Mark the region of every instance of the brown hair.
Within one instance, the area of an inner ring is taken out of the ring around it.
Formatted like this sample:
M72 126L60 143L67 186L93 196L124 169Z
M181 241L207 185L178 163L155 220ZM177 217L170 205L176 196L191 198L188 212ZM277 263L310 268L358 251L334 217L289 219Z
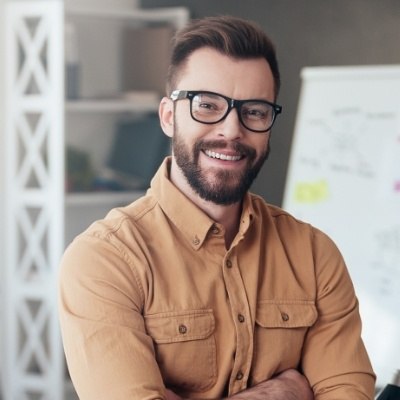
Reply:
M280 87L280 75L274 46L271 41L260 27L254 23L240 18L229 16L219 16L217 17L208 17L201 19L195 20L176 33L173 42L170 64L167 77L166 91L168 96L176 87L178 76L190 55L196 50L205 47L210 47L228 56L239 59L262 58L266 59L271 69L274 80L275 92L275 97L277 97Z

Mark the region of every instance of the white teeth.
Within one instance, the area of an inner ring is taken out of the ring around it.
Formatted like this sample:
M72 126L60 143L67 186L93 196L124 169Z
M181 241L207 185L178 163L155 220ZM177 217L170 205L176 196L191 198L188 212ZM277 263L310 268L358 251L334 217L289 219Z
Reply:
M206 150L205 153L208 157L215 158L228 161L237 161L241 159L241 156L239 155L235 156L227 155L219 153L214 152L209 150Z

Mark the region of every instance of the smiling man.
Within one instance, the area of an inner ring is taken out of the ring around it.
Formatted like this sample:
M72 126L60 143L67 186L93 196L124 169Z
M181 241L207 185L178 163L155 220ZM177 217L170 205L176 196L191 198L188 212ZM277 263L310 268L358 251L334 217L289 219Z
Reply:
M223 54L218 50L208 47L203 47L193 52L174 73L180 78L170 78L178 83L169 98L165 98L161 103L160 112L161 121L164 132L172 137L173 155L171 162L170 179L180 190L212 218L223 225L225 229L226 245L228 249L237 231L243 198L267 158L269 147L270 130L281 107L273 103L279 83L275 83L269 64L265 58L253 58L239 59Z
M229 17L213 17L193 22L176 34L167 83L167 95L160 103L161 128L172 140L172 155L164 161L144 197L126 207L114 210L75 239L64 255L60 277L60 318L66 355L71 377L81 400L206 399L322 400L339 399L364 400L373 399L375 377L362 341L357 299L344 262L337 248L325 234L248 192L252 183L268 156L271 129L282 108L276 103L280 82L274 47L259 27L241 19Z

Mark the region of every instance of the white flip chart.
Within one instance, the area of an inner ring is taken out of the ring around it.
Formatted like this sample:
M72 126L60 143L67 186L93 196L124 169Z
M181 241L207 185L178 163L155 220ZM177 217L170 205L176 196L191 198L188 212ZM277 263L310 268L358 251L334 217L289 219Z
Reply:
M360 303L361 314L363 321L363 337L378 379L378 385L383 385L390 381L396 369L400 369L400 66L387 66L341 67L325 67L305 68L302 72L302 87L285 191L283 207L296 217L312 224L327 233L337 244L343 255L353 280Z

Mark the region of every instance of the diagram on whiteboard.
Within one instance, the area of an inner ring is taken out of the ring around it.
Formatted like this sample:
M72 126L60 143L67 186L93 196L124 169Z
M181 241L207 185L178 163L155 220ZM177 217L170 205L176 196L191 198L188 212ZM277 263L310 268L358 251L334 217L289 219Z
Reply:
M304 122L302 127L304 147L299 148L296 163L298 168L305 170L304 177L309 177L314 179L299 179L295 184L293 196L293 200L300 203L305 202L312 202L327 201L332 193L327 177L335 176L339 179L356 181L361 185L367 185L380 179L381 169L384 165L383 158L389 156L394 162L400 158L400 144L395 135L396 115L392 113L374 113L355 108L334 109L325 117L319 116L310 118ZM393 172L392 182L386 182L389 186L386 190L395 190L400 180L400 176L396 177ZM393 165L393 171L400 171L400 166ZM393 151L393 157L387 154ZM387 137L382 142L382 136Z
M298 218L310 223L327 233L337 244L345 259L360 301L360 309L363 321L363 336L380 384L390 381L395 369L400 369L400 136L400 67L371 67L369 68L357 67L308 68L302 73L303 82L284 198L283 208Z
M374 256L372 260L371 267L372 276L376 283L376 295L384 299L387 298L388 303L392 302L393 296L400 291L397 284L400 280L400 223L399 225L389 227L375 233L374 241L375 243ZM400 311L400 294L397 300L393 306L395 312Z

